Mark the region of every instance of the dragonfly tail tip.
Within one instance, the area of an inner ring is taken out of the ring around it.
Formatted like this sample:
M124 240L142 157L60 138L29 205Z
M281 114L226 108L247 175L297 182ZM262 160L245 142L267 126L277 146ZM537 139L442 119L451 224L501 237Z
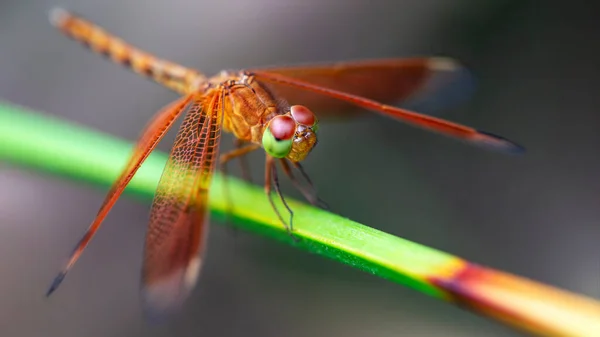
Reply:
M520 155L525 153L526 151L524 147L516 143L505 138L491 133L478 130L476 137L474 139L478 145L490 149L510 154L516 155Z

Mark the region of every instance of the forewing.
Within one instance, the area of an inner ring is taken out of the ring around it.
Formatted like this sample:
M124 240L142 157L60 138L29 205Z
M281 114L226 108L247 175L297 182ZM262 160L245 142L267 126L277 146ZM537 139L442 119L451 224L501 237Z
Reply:
M146 127L138 141L129 160L118 179L114 182L111 188L107 194L95 218L75 247L68 259L55 278L47 292L47 296L57 289L69 271L79 258L93 237L100 227L103 221L139 168L171 127L175 121L188 106L192 98L191 94L168 105L157 113Z
M368 110L374 111L386 116L394 118L414 126L468 142L474 145L497 151L508 153L519 154L524 152L524 148L508 139L463 125L438 118L414 112L378 102L371 99L316 85L297 79L265 71L254 71L253 74L257 79L292 87L302 91L308 91L317 94L340 100Z
M195 103L183 121L159 183L151 209L150 222L146 238L142 276L142 297L146 314L150 319L160 319L177 310L188 296L195 284L201 267L203 247L207 235L208 215L207 205L209 188L218 152L222 114L222 98L220 93L214 91Z
M386 104L401 104L407 108L423 110L430 113L457 103L469 96L473 87L472 77L467 70L452 59L440 57L423 58L377 59L373 60L337 63L310 66L299 66L256 69L260 71L277 74L307 82L319 86L366 98ZM291 104L301 104L307 106L321 117L330 117L347 116L360 110L354 105L329 97L275 83L270 85L276 93L282 96Z

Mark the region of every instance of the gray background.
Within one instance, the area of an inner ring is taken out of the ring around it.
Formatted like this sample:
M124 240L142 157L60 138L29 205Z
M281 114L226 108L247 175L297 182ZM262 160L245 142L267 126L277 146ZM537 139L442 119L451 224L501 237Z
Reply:
M322 196L336 212L367 225L497 268L598 298L600 294L600 178L598 84L600 54L596 45L598 28L591 8L571 2L432 0L379 1L338 0L170 1L32 1L4 0L0 3L0 97L131 140L155 111L177 96L99 58L52 30L45 13L56 4L77 11L144 49L212 74L221 69L304 62L421 55L448 55L462 60L478 75L478 90L468 103L444 112L444 117L515 139L528 147L527 156L517 158L490 153L376 117L321 126L320 144L305 163ZM184 312L168 326L148 327L141 320L137 293L142 243L149 205L123 199L114 209L99 234L57 294L47 302L42 295L60 263L94 215L105 191L4 165L0 165L0 333L4 336L510 336L519 335L505 327L408 289L317 256L243 232L234 237L225 226L212 226L209 256L198 285ZM252 155L255 178L262 176L262 155ZM168 150L173 134L159 148ZM286 184L289 194L298 195Z

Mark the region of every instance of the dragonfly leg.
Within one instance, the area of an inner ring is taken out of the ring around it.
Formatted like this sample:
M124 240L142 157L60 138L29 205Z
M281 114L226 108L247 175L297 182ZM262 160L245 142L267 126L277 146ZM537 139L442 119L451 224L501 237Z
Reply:
M246 154L245 152L244 155L240 155L237 157L239 160L242 178L248 183L252 183L252 180ZM250 145L241 140L240 140L236 138L234 141L234 145L236 149L240 149Z
M292 163L301 173L301 174L305 179L308 185L308 189L303 186L293 173L292 169L289 164L287 159L281 157L280 162L285 173L293 184L303 195L308 202L315 206L325 209L329 209L329 207L323 200L319 198L317 194L313 184L309 177L304 170L300 163L292 162Z
M293 235L293 212L287 203L280 189L275 162L273 157L267 155L266 159L265 172L265 192L271 205L277 216L284 226L286 230L293 240L297 242L299 241L297 237ZM287 210L290 215L289 225L286 223L281 214L275 205L273 198L272 191L273 186L275 191L279 196L284 206Z
M258 144L247 144L242 146L242 143L236 142L236 148L226 153L220 155L219 161L219 165L223 183L223 190L226 201L226 222L231 223L232 206L231 195L229 194L229 190L227 182L228 181L227 166L228 162L236 158L241 158L260 147Z

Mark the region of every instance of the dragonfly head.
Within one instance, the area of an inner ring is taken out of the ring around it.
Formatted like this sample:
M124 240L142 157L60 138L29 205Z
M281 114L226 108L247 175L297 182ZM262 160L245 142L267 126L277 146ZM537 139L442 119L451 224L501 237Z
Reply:
M287 158L294 162L299 162L305 159L317 142L317 136L316 134L318 127L317 119L310 109L300 105L293 105L288 113L281 115L277 115L270 120L263 134L262 141L263 147L268 154L277 158Z

